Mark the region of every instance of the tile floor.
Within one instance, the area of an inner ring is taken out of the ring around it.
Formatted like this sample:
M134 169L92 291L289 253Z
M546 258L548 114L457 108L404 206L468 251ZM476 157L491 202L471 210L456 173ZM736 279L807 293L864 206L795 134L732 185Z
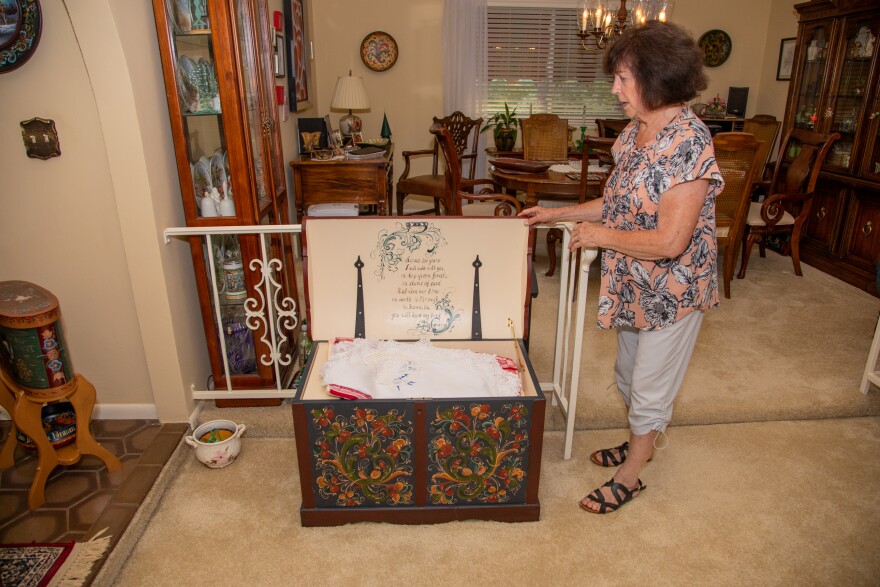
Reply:
M154 420L96 420L91 423L92 433L101 445L120 458L123 469L109 474L101 460L93 456L85 456L75 465L57 467L49 477L45 488L46 503L31 513L27 508L27 496L37 463L36 452L18 446L15 452L15 466L0 473L0 543L85 541L104 528L109 528L107 533L112 536L111 547L118 541L182 437L188 430L188 424L161 424ZM0 421L0 447L10 433L11 421ZM95 566L93 577L100 565Z

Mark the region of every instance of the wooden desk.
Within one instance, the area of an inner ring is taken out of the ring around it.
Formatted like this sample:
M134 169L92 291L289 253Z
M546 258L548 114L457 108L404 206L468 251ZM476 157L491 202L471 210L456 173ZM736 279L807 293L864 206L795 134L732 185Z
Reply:
M309 155L299 155L289 163L292 168L297 222L301 222L305 212L310 205L326 203L351 203L376 205L378 215L389 215L393 175L393 145L388 145L384 157L364 160L319 161L311 159Z

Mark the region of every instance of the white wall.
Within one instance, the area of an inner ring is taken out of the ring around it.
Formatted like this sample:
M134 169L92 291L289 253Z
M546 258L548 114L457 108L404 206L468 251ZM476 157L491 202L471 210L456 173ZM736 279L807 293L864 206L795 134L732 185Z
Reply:
M42 3L43 32L34 56L22 67L0 77L0 166L3 180L0 220L0 280L19 279L34 282L52 291L60 300L66 339L75 369L83 374L97 386L99 402L154 403L141 333L134 306L132 290L100 120L84 63L64 4L55 1ZM61 156L44 161L26 157L18 122L37 116L54 120L60 138Z
M370 111L357 113L362 119L365 139L379 137L384 113L388 118L395 145L395 182L403 170L402 151L430 148L433 138L428 131L433 116L443 116L442 91L443 78L441 53L443 0L380 0L376 2L352 2L348 0L320 0L312 3L316 69L319 73L317 84L317 116L330 115L334 129L345 112L330 112L329 107L337 77L347 75L350 69L354 75L362 77L371 105ZM360 44L366 35L377 30L390 34L398 44L399 58L392 68L383 72L372 72L362 62L359 55ZM430 158L421 158L419 170L426 172L430 165Z

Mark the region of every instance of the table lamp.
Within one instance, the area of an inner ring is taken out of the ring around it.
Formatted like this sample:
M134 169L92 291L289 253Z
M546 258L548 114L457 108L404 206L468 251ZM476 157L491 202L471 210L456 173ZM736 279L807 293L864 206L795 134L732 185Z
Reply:
M341 117L339 124L340 131L346 138L350 138L353 132L360 132L362 128L362 122L359 116L352 114L352 110L369 110L369 101L361 77L352 76L350 71L348 77L339 77L333 95L330 106L331 110L347 110L348 114Z

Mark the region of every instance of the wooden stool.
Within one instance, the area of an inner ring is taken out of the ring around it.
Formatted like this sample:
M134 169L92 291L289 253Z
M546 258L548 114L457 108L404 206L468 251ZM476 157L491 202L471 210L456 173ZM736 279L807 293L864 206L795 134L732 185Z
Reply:
M96 398L95 387L80 374L74 374L64 342L60 324L60 311L58 301L53 294L38 286L24 281L0 281L0 389L0 404L12 417L13 427L0 453L0 470L13 466L17 429L31 438L37 447L38 465L29 493L28 506L31 511L45 502L45 483L53 469L59 465L76 464L85 453L101 458L110 473L122 468L120 460L97 442L91 434L89 425ZM44 403L67 399L73 406L76 416L76 440L73 444L56 449L48 439L42 425L41 412Z

